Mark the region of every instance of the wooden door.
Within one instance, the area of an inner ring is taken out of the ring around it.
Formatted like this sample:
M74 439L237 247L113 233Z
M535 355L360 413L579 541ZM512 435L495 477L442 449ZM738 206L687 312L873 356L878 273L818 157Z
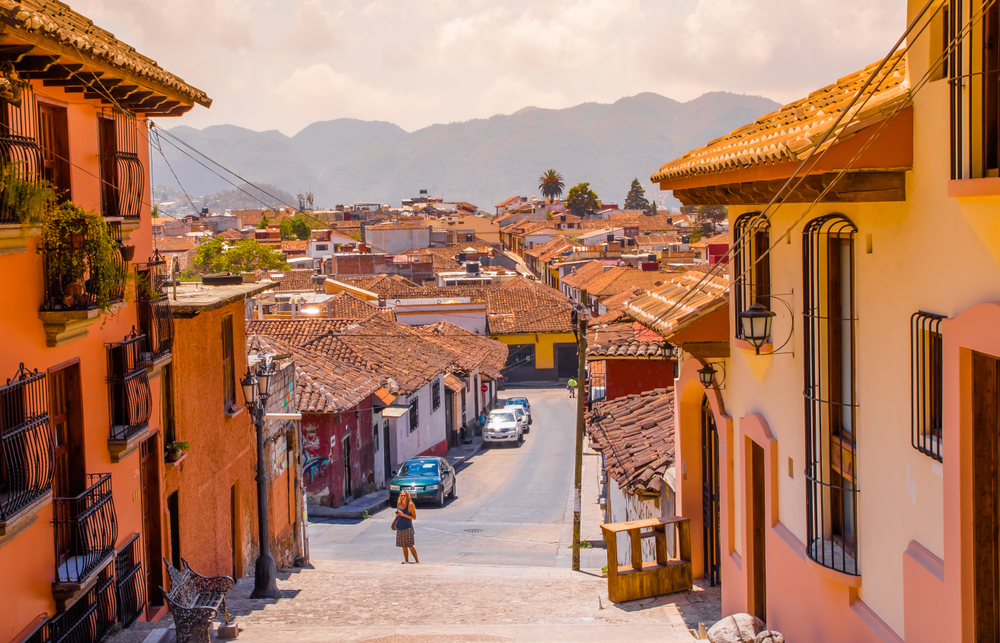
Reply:
M703 537L704 559L704 577L711 587L721 584L721 571L719 475L719 439L714 416L706 395L702 405L702 462L703 484Z
M998 468L998 451L1000 444L1000 359L979 353L973 353L973 487L973 527L975 638L976 643L995 643L1000 635L1000 545L997 540L1000 527Z
M762 447L751 441L751 501L750 505L751 531L751 549L753 574L752 583L753 590L752 603L752 610L754 615L766 622L766 551L765 536L766 532L764 451Z
M70 174L68 125L66 108L44 102L40 102L38 106L39 114L39 133L43 162L43 178L50 182L56 190L60 202L70 199Z
M74 497L86 490L86 467L83 444L82 398L79 363L75 362L49 371L48 376L50 391L49 399L50 407L50 422L53 428L55 440L55 467L53 483L53 493L55 497Z
M143 442L141 446L140 473L140 490L142 517L142 537L146 591L146 597L150 605L162 605L162 596L158 588L163 585L162 572L162 550L160 497L158 464L160 451L159 444L159 437L154 435Z
M344 503L348 503L352 496L351 473L351 454L350 437L346 435L343 439L343 451L344 481L343 493Z

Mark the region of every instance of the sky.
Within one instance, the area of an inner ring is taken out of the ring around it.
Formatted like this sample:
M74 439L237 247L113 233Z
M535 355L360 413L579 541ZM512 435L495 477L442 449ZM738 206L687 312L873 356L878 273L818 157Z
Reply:
M906 27L904 0L416 0L68 0L71 7L213 98L211 110L197 107L176 123L198 128L226 123L260 131L276 129L291 136L312 122L340 118L390 121L409 131L432 125L512 113L527 106L561 108L585 102L607 103L643 92L655 92L684 102L714 90L763 96L787 103L883 57Z

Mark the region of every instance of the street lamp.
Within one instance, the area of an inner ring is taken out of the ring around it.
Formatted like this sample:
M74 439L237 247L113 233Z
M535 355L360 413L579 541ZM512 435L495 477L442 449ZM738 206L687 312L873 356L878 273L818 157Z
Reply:
M739 317L743 336L749 343L755 347L756 354L760 356L760 349L770 338L772 321L776 314L757 302L748 309L739 313Z
M707 389L713 386L716 373L715 369L713 368L711 364L706 364L704 367L698 370L699 380L703 387Z
M281 596L276 585L276 564L269 550L267 483L268 479L264 456L264 418L267 400L269 396L269 382L275 371L271 357L266 357L263 364L255 374L248 365L246 373L241 381L246 406L255 428L257 452L257 464L256 468L259 554L255 564L254 589L251 594L251 598L265 598L276 599Z

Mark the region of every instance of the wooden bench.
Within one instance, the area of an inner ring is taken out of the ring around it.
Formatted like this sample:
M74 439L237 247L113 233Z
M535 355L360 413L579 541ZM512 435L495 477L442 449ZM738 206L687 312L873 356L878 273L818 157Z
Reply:
M211 624L218 615L220 607L227 625L231 620L226 607L226 593L234 586L234 580L228 576L206 577L196 573L190 567L186 559L181 558L183 569L177 570L164 558L170 579L170 592L161 589L175 623L177 643L211 643Z
M608 584L609 598L616 603L692 589L693 583L689 518L668 517L601 525L607 547L608 565ZM630 565L618 566L617 535L625 531L630 539ZM642 561L642 538L655 538L655 561ZM676 558L671 557L667 550L666 529L675 530Z

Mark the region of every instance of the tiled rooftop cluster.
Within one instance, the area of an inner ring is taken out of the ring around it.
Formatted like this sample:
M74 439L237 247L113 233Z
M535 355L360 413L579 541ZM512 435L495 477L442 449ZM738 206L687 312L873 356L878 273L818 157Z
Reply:
M674 390L661 388L608 401L597 402L587 416L587 429L594 449L603 453L608 474L624 489L631 493L660 493L658 485L652 482L655 478L664 478L673 466L675 454L674 425Z
M674 277L662 285L625 303L623 310L637 321L656 331L666 337L682 329L694 320L727 304L729 283L728 276L710 275L694 270L690 270Z
M620 311L611 311L593 320L589 326L587 357L626 358L639 358L656 359L665 357L664 347L665 342L661 336L635 321Z

